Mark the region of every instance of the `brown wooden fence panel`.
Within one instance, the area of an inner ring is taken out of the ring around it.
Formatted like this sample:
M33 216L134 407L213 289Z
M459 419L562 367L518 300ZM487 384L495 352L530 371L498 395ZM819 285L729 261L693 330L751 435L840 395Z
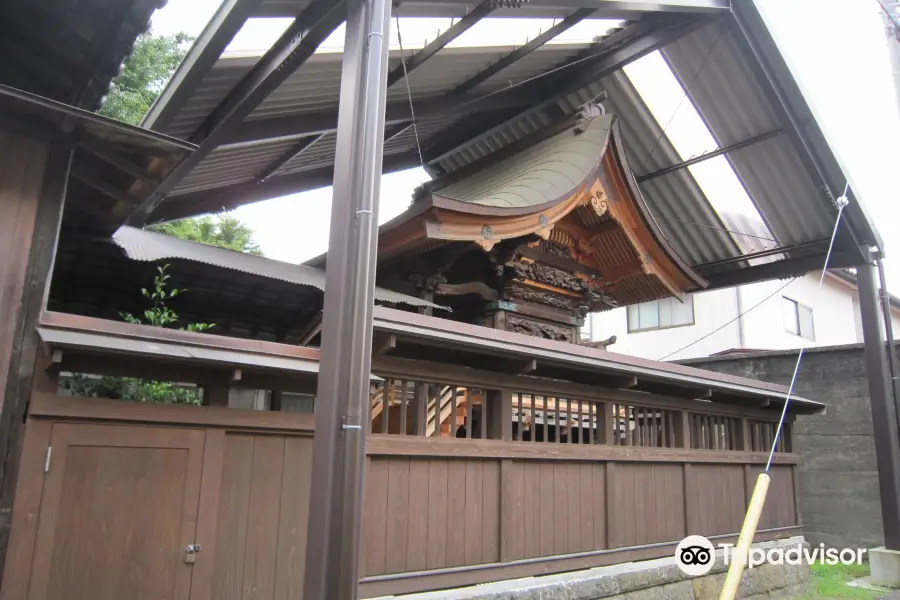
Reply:
M452 460L399 457L372 457L366 479L363 532L364 572L366 576L489 563L500 561L500 507L501 489L499 460Z
M213 598L220 600L240 600L251 597L263 600L284 597L299 598L302 592L302 578L305 556L312 439L277 436L231 434L226 437L215 547L208 550L214 554L213 583Z
M709 465L702 464L687 466L685 483L687 527L690 534L716 535L732 533L740 530L746 510L744 469L742 465Z
M613 548L677 540L686 536L683 483L683 466L679 464L659 464L609 463L607 484L609 491L609 546Z
M794 502L794 483L793 474L790 466L776 466L772 467L770 473L771 481L765 505L760 519L759 528L785 527L797 524ZM751 492L760 469L751 469L752 477L749 488Z

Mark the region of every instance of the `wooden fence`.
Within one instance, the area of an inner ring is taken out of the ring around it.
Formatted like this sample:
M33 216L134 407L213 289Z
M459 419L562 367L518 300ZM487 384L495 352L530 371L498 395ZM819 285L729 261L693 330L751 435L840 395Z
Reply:
M691 533L726 540L738 532L756 475L763 469L774 435L779 411L682 399L517 376L505 376L443 365L422 366L414 361L380 357L374 366L384 381L372 386L373 419L369 442L364 511L363 588L367 596L402 593L584 568L624 561L670 555L678 541ZM799 528L795 455L790 452L790 422L777 448L769 497L760 525L760 538L793 535Z
M763 467L778 411L660 396L380 357L374 367L384 381L373 386L364 504L361 595L368 597L450 587L668 555L685 535L697 533L724 540L736 536L755 474ZM312 415L131 403L34 393L32 400L1 599L60 600L70 597L159 597L198 600L301 598L310 485L313 424ZM776 454L772 483L759 537L790 536L798 531L796 469L788 435ZM155 575L149 580L127 566L136 564ZM203 547L191 557L183 552L192 543Z

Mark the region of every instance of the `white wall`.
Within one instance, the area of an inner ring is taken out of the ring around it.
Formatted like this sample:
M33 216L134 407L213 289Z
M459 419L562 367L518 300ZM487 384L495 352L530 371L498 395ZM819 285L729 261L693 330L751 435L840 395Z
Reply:
M791 283L782 292L775 293L786 281L768 281L741 287L742 310L746 311L754 305L762 301L758 307L746 313L743 319L745 336L743 348L770 350L798 348L804 344L809 347L857 343L856 321L853 308L853 299L856 294L844 283L827 276L819 290L819 274L809 274ZM812 309L815 334L815 341L810 341L785 331L783 312L783 297L789 298ZM774 293L772 297L764 301L766 297Z
M616 335L618 341L608 350L647 358L671 360L700 357L738 348L768 350L837 345L863 342L857 292L844 282L827 276L819 290L819 273L810 273L779 290L787 281L769 281L733 288L694 294L694 325L632 333L627 331L627 313L625 308L592 315L594 340ZM784 330L783 297L794 300L813 309L815 340L811 342ZM900 311L891 311L895 339L900 337ZM722 327L738 315L738 302L744 315L740 320ZM696 340L701 340L686 349L678 350ZM721 327L718 331L704 339L699 339Z
M604 339L616 334L617 341L609 350L625 354L654 359L660 359L712 331L722 324L735 318L738 314L735 292L732 288L694 294L694 315L695 325L632 333L628 333L626 307L606 312L593 314L593 336L595 340ZM700 357L724 350L738 347L738 333L737 322L732 324L685 350L672 355L669 359Z

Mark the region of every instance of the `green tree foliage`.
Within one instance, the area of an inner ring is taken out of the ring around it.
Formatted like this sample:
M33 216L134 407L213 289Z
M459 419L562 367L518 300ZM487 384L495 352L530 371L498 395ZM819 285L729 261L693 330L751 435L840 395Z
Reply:
M81 374L74 374L65 387L76 396L107 398L147 402L189 404L200 405L200 399L194 390L181 387L172 382L149 381L136 378L104 376L98 379ZM154 278L154 290L141 289L142 295L150 301L153 306L143 312L141 318L128 313L121 313L123 320L133 324L144 324L161 327L174 327L179 325L180 320L176 312L167 305L168 301L187 291L168 288L170 276L167 272L168 264L158 268L158 275ZM212 328L214 324L202 323L189 323L178 328L185 331L202 331Z
M217 214L165 223L149 227L154 231L189 241L198 242L256 255L263 256L260 246L253 238L254 230L236 218L226 214Z
M105 116L131 124L138 124L159 95L186 54L192 38L184 33L167 36L155 36L149 31L138 37L132 52L125 60L120 74L116 77L99 113Z

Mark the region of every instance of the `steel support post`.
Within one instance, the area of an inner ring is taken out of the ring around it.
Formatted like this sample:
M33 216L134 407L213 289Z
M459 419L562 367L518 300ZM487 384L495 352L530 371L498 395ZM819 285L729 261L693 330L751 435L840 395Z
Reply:
M885 547L891 550L900 550L900 435L898 431L896 409L893 398L893 391L885 342L883 320L876 281L875 265L866 264L857 268L858 285L866 358L866 365L869 382L870 398L880 490Z
M885 327L886 347L891 380L891 387L895 408L898 414L898 431L900 431L900 407L897 402L900 401L900 390L897 389L900 384L900 367L898 367L897 357L894 344L894 338L890 304L890 295L888 291L882 257L877 257L876 263L879 279L883 318Z
M369 398L378 205L383 145L390 8L389 0L350 0L349 4L342 72L331 224L327 265L320 367L315 412L316 419L304 589L305 600L356 600L358 591L362 501Z

